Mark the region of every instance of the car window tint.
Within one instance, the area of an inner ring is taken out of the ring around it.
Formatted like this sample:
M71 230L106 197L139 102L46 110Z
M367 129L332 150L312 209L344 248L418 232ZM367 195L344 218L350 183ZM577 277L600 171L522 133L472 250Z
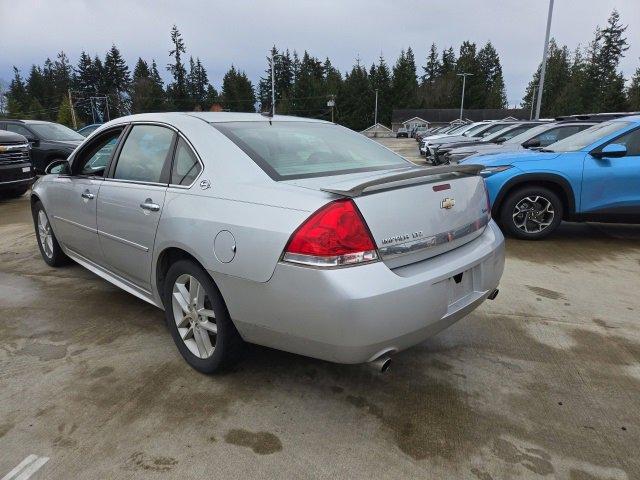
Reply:
M576 125L572 126L563 127L559 129L556 141L561 140L575 134L584 129L588 127L586 126L574 126Z
M565 138L559 136L563 128L555 128L557 129L552 129L545 132L537 136L536 139L540 141L540 146L545 147L557 141L561 138Z
M640 129L637 129L624 135L610 142L612 144L621 144L626 146L627 150L626 156L640 156Z
M126 139L119 156L114 174L114 178L118 179L158 183L161 179L162 171L175 134L169 129L154 125L134 125Z
M33 136L33 135L29 130L24 127L20 125L10 123L6 125L7 130L24 136L28 138Z
M201 166L191 149L181 137L178 141L174 158L170 184L178 185L191 185L201 171Z
M107 136L102 136L84 147L77 158L75 171L80 175L103 176L105 169L114 150L122 130L112 131Z

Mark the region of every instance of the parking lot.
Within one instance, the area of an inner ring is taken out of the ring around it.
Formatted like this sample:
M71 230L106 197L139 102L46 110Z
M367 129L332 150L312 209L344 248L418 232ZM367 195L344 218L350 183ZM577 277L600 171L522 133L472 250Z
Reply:
M395 356L391 370L382 376L366 366L337 365L255 346L242 363L224 375L204 376L191 369L181 358L165 326L162 312L75 265L56 270L45 265L37 249L27 196L0 204L0 478L31 454L50 459L32 478L64 479L143 478L446 478L487 480L509 478L624 479L640 478L640 296L640 226L565 223L553 237L542 242L507 241L507 262L499 296L430 341ZM414 139L383 139L383 144L417 158Z

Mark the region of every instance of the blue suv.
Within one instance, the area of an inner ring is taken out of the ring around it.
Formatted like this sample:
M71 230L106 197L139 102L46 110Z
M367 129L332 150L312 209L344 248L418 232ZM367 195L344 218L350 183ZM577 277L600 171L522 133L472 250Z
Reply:
M493 216L507 234L521 239L541 239L552 233L562 220L640 223L640 116L630 116L598 124L555 143L542 150L470 157L461 164L480 164L485 167L481 173L485 178L491 201Z

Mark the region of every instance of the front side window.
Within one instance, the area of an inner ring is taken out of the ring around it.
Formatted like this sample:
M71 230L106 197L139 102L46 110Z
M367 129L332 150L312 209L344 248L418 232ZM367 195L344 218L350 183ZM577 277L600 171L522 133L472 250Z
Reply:
M160 183L163 169L172 146L174 135L173 131L167 128L154 125L134 125L128 135L120 152L113 177L117 179L146 182Z
M601 139L626 128L631 125L629 122L619 121L610 121L597 124L587 129L556 142L549 145L548 151L561 152L578 151L596 142Z
M215 123L211 125L225 135L251 158L273 179L280 180L343 174L406 167L411 165L407 160L360 134L338 125L300 121L296 122L237 122Z
M608 143L615 144L621 144L626 146L627 150L626 156L640 156L640 128L625 134L618 138L613 140Z
M182 138L179 138L177 145L173 163L170 183L174 185L179 185L188 186L196 179L201 170L201 166L192 150Z
M10 131L19 134L28 138L34 137L33 136L33 134L26 128L21 125L13 124L9 123L6 127L8 131Z
M77 154L73 162L72 172L77 175L100 176L104 176L106 167L112 155L123 129L118 129L109 132L90 142Z

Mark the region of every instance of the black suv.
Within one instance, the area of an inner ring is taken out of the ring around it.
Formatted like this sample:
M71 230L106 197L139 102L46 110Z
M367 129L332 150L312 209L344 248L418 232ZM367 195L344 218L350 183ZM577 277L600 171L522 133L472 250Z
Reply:
M24 136L13 133L0 130L0 196L20 196L24 194L35 180L35 175L31 162L29 144L27 140Z
M82 135L63 125L57 123L34 120L0 120L0 130L7 130L26 137L31 146L31 157L36 173L43 174L46 167L53 161L66 159L75 148L85 139Z

